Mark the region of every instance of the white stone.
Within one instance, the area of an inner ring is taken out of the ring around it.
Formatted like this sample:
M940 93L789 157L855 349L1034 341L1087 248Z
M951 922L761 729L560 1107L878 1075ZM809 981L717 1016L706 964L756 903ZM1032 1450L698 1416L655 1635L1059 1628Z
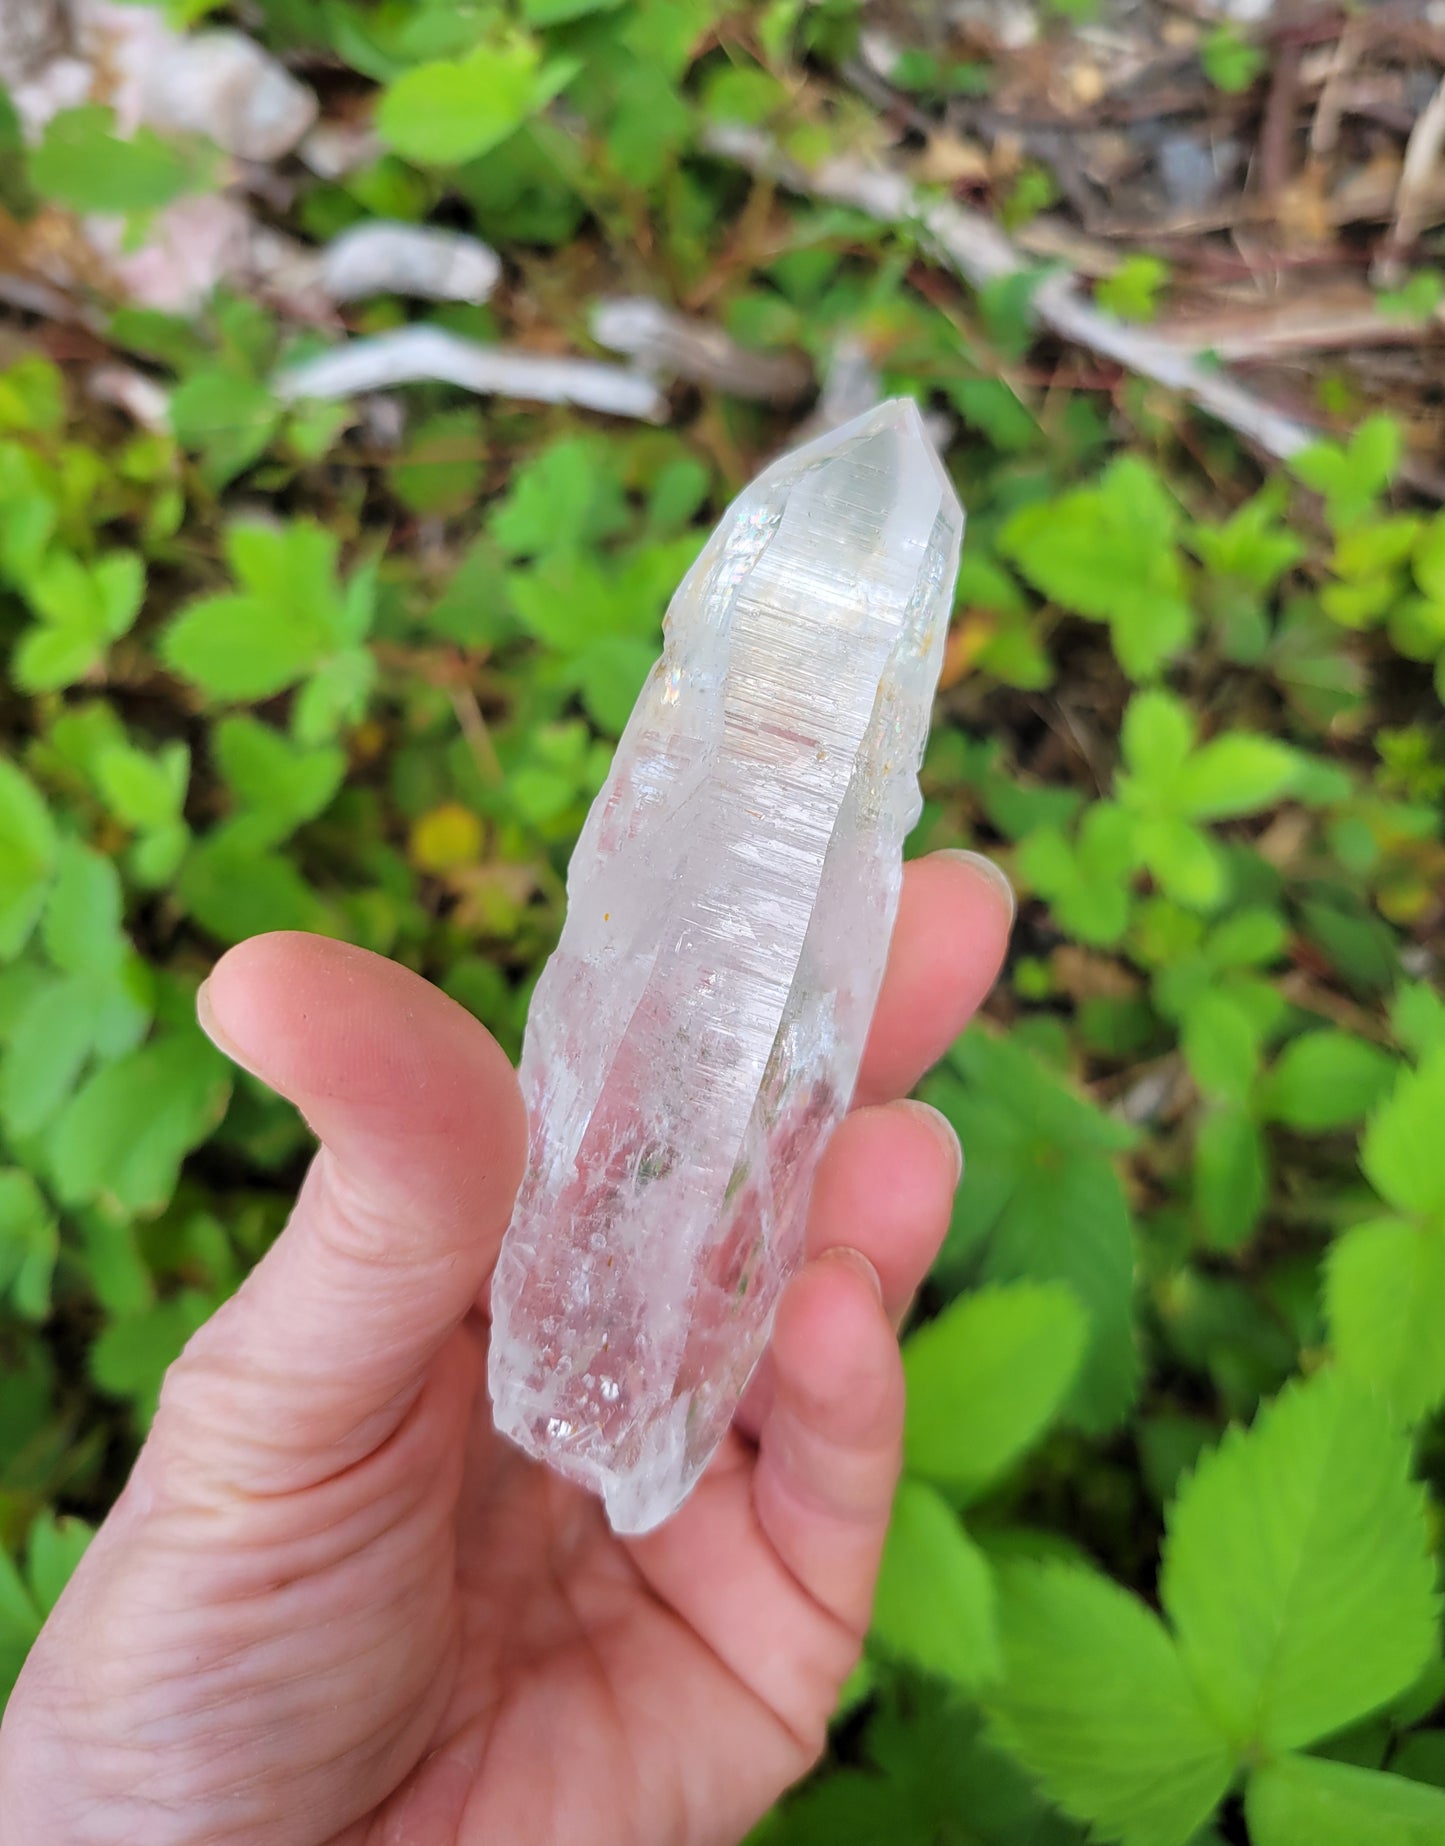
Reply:
M944 644L964 517L914 405L899 398L773 464L733 505L678 591L667 617L664 652L641 696L570 863L566 927L532 999L521 1068L532 1132L529 1166L493 1281L490 1383L497 1426L527 1451L602 1494L614 1529L642 1534L678 1508L725 1434L767 1338L780 1291L799 1265L815 1164L849 1102L881 979L900 889L902 845L920 810L917 775Z

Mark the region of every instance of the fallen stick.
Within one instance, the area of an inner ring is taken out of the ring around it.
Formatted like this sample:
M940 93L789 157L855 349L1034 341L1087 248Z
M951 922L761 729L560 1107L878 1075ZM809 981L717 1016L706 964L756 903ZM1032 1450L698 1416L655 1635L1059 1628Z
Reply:
M743 347L718 326L677 313L647 296L607 297L595 303L590 316L590 333L599 345L632 358L644 371L659 377L677 377L742 398L785 405L796 402L810 391L813 376L808 362L796 353L759 352Z
M974 289L1022 272L1028 265L1012 241L987 218L949 200L928 200L903 175L890 168L843 155L810 172L781 152L768 135L746 126L720 125L707 132L708 151L804 194L847 205L887 224L918 224L941 259ZM1200 355L1100 310L1084 297L1070 274L1060 272L1044 279L1032 294L1032 310L1039 322L1057 334L1178 393L1272 455L1286 458L1317 439L1315 429L1268 406L1231 378L1202 364Z
M482 396L506 396L551 403L565 403L635 420L662 422L667 416L667 401L653 380L638 373L591 360L547 356L500 346L485 346L436 327L411 326L369 338L358 339L282 371L272 382L277 395L286 401L344 398L414 382L444 382Z

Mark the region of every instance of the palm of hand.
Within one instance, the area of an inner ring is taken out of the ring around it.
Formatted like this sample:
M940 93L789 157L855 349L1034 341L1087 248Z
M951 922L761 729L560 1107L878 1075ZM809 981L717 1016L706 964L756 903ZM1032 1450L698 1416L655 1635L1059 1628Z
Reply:
M771 1350L733 1433L683 1512L643 1541L617 1541L594 1500L526 1460L493 1433L483 1380L486 1322L475 1307L518 1176L525 1130L510 1074L481 1030L405 972L331 944L267 938L234 952L212 980L212 1028L234 1053L299 1104L324 1143L287 1234L172 1370L150 1443L23 1675L0 1738L0 1846L242 1842L282 1846L470 1846L472 1842L731 1842L811 1762L862 1638L897 1465L903 1393L892 1329L944 1231L957 1165L933 1122L897 1098L955 1034L994 975L1008 924L1004 901L974 870L942 858L912 870L861 1092L866 1102L837 1135L814 1192L809 1263L783 1300Z

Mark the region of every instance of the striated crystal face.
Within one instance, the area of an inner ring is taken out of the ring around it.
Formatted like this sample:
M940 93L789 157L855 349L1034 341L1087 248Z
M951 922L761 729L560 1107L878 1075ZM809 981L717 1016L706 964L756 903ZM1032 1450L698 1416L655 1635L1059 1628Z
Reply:
M521 1066L531 1125L530 1164L493 1280L490 1385L497 1427L526 1450L601 1494L616 1531L644 1533L677 1509L727 1431L786 1282L801 1261L805 1217L817 1159L849 1104L898 906L903 840L919 814L917 775L941 658L964 520L913 403L899 398L774 463L731 507L670 605L663 655L643 691L570 863L567 924L532 998Z

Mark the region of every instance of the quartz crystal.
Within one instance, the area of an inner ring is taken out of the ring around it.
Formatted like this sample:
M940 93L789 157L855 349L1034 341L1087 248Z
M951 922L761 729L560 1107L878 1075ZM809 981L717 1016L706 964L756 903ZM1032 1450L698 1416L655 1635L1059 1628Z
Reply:
M528 1452L602 1495L614 1530L642 1534L678 1508L723 1437L766 1341L780 1292L800 1263L814 1168L850 1100L882 975L899 894L903 843L920 811L917 777L950 609L964 516L912 402L895 399L774 463L736 500L676 594L666 619L664 652L642 693L570 863L566 927L531 1001L521 1068L532 1131L528 1169L493 1279L490 1385L497 1427Z

